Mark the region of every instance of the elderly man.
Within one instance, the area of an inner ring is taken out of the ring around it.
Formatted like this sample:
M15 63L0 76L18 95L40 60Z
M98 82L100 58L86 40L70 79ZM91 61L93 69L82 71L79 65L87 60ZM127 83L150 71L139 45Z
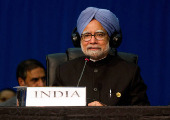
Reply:
M34 59L28 59L23 61L18 65L16 75L18 82L20 86L35 87L42 87L46 85L46 78L45 80L46 76L45 67L44 68L43 64L38 61ZM0 106L15 106L17 105L16 100L16 96L4 102L0 103Z
M138 65L126 61L118 57L109 54L110 45L110 39L112 35L116 32L120 32L120 28L118 18L111 12L109 10L92 7L89 7L82 11L77 21L77 30L80 36L80 40L81 48L85 55L90 57L90 59L85 65L85 57L80 57L73 60L65 63L57 67L56 72L56 78L53 84L55 86L86 86L87 92L87 106L103 106L108 105L106 106L125 105L123 106L132 105L150 105L146 93L147 87L142 79L140 75L140 69ZM78 81L83 68L84 72L80 81Z

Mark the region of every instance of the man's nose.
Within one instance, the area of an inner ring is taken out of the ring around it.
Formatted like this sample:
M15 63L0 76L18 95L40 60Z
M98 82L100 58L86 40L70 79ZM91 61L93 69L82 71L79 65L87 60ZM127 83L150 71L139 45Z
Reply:
M97 41L94 35L92 35L91 38L90 43L96 43Z

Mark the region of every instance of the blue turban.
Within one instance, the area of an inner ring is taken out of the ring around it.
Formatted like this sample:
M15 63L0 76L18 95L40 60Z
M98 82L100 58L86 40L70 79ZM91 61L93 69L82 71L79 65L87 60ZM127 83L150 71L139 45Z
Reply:
M116 31L120 31L119 21L117 17L110 11L106 9L101 9L93 7L89 7L87 8L83 11L81 13L79 16L78 20L77 21L77 30L80 35L81 35L86 26L90 23L92 19L95 19L100 22L103 27L107 32L109 35L110 36Z

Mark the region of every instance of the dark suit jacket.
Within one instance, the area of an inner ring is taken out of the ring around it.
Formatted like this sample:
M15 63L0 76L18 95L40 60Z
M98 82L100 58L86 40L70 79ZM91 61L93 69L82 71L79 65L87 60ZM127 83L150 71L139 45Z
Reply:
M0 103L0 106L17 106L16 102L17 98L16 96L13 97L4 102Z
M146 93L147 87L142 79L140 75L140 70L139 66L130 62L128 62L120 58L109 55L104 59L100 60L96 62L88 61L85 67L79 86L86 86L87 92L87 103L91 102L95 100L99 101L107 105L112 105L110 106L119 105L150 105ZM78 82L79 79L85 63L85 57L81 57L67 62L57 67L56 72L56 78L53 84L53 86L77 86ZM119 95L117 94L120 93Z

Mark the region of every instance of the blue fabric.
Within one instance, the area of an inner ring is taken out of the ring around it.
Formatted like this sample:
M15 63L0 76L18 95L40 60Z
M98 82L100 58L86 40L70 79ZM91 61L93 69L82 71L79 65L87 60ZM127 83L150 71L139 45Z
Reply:
M82 11L77 21L77 30L80 35L81 35L86 26L87 26L92 19L95 19L101 23L101 24L107 32L109 35L110 36L116 31L120 32L119 20L118 19L110 10L105 9L101 9L94 7L90 7L86 8L86 9Z

